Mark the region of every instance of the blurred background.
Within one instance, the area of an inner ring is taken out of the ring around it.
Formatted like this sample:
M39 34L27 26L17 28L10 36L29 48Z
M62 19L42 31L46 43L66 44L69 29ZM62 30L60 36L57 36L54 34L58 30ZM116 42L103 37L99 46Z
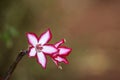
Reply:
M120 1L118 0L0 0L0 56L0 76L3 76L15 59L18 54L20 50L24 50L27 49L28 45L27 39L25 35L26 32L33 32L39 35L43 32L49 28L50 28L53 34L53 38L51 42L52 43L54 43L58 41L64 37L67 41L66 45L74 50L72 52L68 57L68 61L69 59L70 64L66 65L62 64L63 70L58 69L56 66L48 56L48 60L47 69L43 70L39 64L38 65L35 58L28 58L28 56L24 56L23 58L18 65L13 74L11 78L11 80L120 80Z

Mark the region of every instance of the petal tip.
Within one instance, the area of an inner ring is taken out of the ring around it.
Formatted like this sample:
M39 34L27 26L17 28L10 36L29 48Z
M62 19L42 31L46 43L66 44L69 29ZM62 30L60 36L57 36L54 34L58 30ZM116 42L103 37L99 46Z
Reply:
M37 59L37 63L40 64L43 69L46 69L46 62L44 66L41 62L40 63Z
M49 27L45 33L49 33L51 36L52 34L50 29Z
M46 65L41 67L44 69L46 69Z
M32 32L26 32L27 37L28 36L31 35L36 36L36 34Z

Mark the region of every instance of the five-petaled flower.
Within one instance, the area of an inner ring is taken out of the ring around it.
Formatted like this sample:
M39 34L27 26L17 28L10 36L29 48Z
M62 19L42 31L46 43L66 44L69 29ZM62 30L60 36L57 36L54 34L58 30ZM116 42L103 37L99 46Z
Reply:
M57 66L59 67L59 64L57 63L61 62L65 62L63 63L68 64L68 59L67 61L66 56L68 56L72 49L70 48L65 47L67 46L59 46L62 45L65 41L65 39L63 39L61 40L55 44L55 46L58 50L58 52L57 52L51 56L53 61L54 61Z
M26 34L27 36L28 41L29 45L29 49L28 53L29 57L36 57L39 64L42 64L40 65L44 68L46 68L47 58L46 60L46 55L49 55L57 66L60 67L59 64L61 62L65 62L63 63L68 64L68 61L66 57L69 55L72 49L65 46L61 46L65 41L65 39L63 39L58 42L54 44L48 44L48 43L51 39L52 38L52 34L49 28L48 30L41 34L40 37L37 37L35 33L28 33Z
M48 30L40 35L40 37L37 37L36 34L32 33L28 33L26 34L27 36L28 42L30 46L29 48L29 52L28 53L29 57L37 57L37 60L39 64L42 64L40 65L44 68L46 68L46 64L47 60L46 62L46 56L44 55L52 55L57 52L58 52L58 49L54 46L56 45L50 44L46 44L51 40L52 36L50 29L48 29Z

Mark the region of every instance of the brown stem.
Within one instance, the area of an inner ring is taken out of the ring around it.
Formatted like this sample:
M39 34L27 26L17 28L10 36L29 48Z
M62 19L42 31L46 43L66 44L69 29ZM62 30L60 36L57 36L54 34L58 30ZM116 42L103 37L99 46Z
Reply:
M16 59L13 63L9 68L2 80L9 80L17 65L19 63L23 56L27 54L28 52L28 50L24 50L26 51L21 51L18 55Z

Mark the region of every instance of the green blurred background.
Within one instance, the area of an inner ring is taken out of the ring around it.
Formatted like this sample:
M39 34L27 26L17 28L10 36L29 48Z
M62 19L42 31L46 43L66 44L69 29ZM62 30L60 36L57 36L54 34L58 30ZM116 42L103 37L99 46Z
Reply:
M39 35L43 32L49 28L50 28L53 34L53 38L51 42L51 43L55 43L55 42L60 40L60 39L64 38L68 41L65 45L72 48L73 50L69 57L68 58L70 63L71 64L67 65L62 64L63 70L59 70L48 56L48 62L47 69L43 70L39 64L37 64L36 60L33 58L28 58L28 56L24 56L24 57L20 62L14 72L11 78L11 80L120 80L120 1L118 0L0 0L0 56L0 76L3 76L9 67L15 59L20 50L28 49L27 48L28 45L27 40L25 34L27 32L33 32Z

